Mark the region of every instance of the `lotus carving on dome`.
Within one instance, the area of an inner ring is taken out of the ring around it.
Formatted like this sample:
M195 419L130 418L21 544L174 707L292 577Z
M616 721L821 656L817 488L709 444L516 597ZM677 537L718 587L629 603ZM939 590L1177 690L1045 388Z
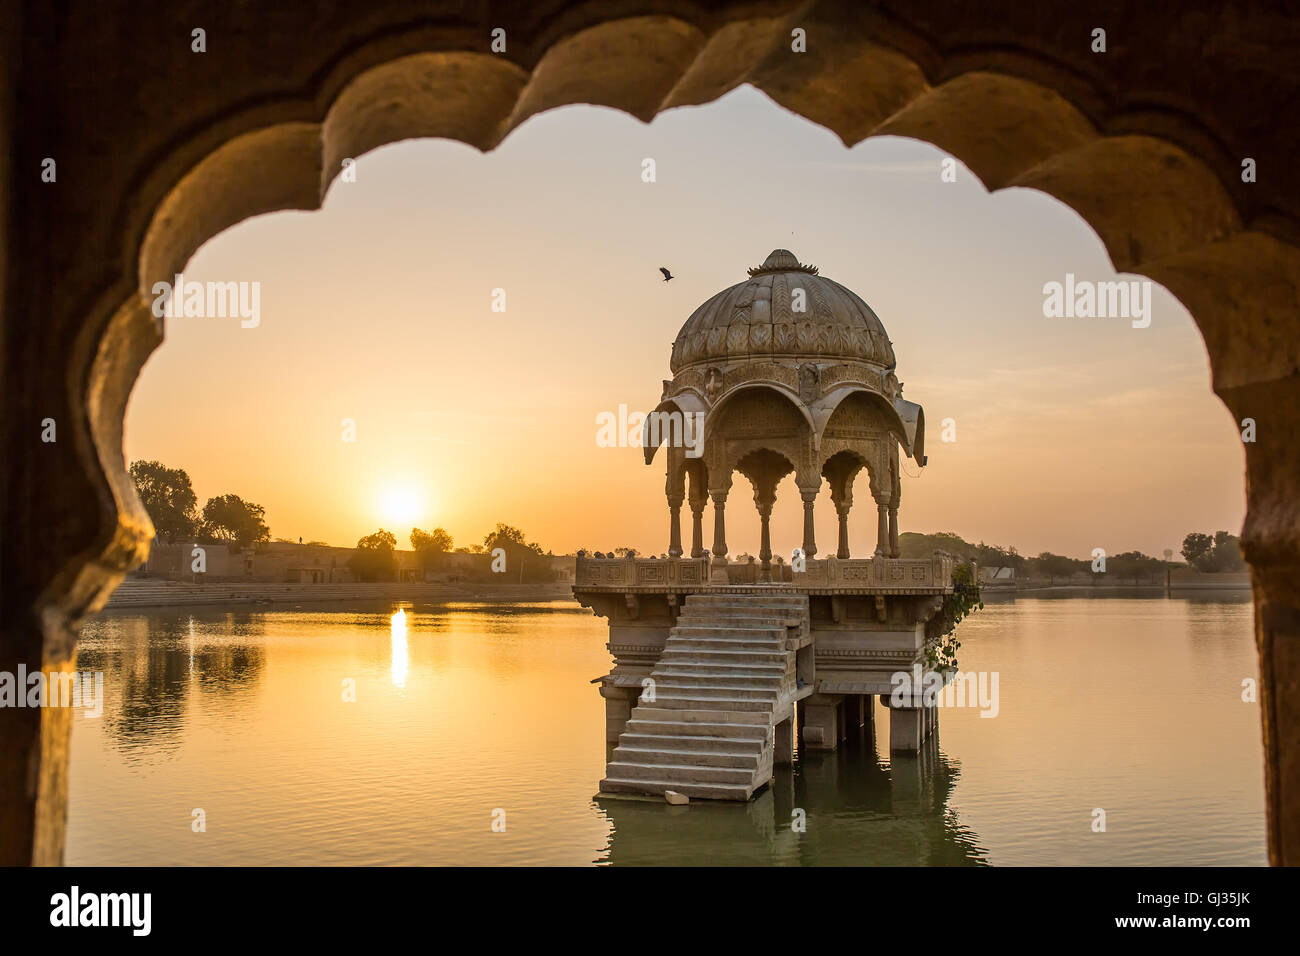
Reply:
M790 352L796 340L796 333L795 328L792 324L786 323L779 323L774 326L774 350L778 352Z
M743 351L748 339L748 334L749 326L742 324L737 324L729 327L727 335L727 351L735 353Z
M714 328L709 330L707 342L707 350L709 355L714 356L721 354L724 350L724 346L726 339L726 328Z
M816 332L814 327L811 322L804 322L797 327L797 337L796 339L798 350L802 352L810 352L814 350L816 342Z

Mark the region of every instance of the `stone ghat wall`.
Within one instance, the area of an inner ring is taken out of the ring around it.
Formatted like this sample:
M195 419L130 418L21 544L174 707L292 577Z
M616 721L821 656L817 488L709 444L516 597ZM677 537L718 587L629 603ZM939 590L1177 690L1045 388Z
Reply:
M784 569L785 580L768 586L797 590L868 590L880 593L948 592L952 591L954 559L947 555L936 554L927 559L899 559L879 557L856 559L825 558L806 561L806 570L792 572L788 565ZM632 557L598 558L578 556L574 582L574 589L701 590L709 587L709 558L644 558ZM727 570L729 585L754 585L759 583L756 564L752 562L729 563ZM780 570L773 565L774 576Z

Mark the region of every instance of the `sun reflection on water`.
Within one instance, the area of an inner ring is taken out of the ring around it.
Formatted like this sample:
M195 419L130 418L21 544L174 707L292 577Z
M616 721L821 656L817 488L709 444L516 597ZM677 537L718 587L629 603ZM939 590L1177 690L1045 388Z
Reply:
M391 677L393 685L398 688L404 688L406 683L409 663L407 635L407 624L404 609L400 609L391 616Z

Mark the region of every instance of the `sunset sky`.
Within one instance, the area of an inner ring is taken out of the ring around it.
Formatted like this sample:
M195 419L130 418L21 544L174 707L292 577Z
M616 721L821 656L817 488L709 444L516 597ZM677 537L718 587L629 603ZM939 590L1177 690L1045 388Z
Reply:
M655 407L677 331L696 307L782 246L865 298L892 337L906 397L926 407L928 467L905 462L900 530L949 531L1033 554L1177 550L1187 531L1239 530L1244 512L1242 445L1231 415L1211 392L1205 349L1189 314L1172 296L1156 286L1151 327L1137 330L1125 319L1044 318L1044 283L1114 277L1100 240L1074 212L1044 194L1014 189L992 195L960 164L955 184L940 181L941 150L914 141L883 137L846 150L836 137L745 88L710 106L669 111L648 125L608 108L570 107L532 118L489 155L452 141L414 141L385 147L358 160L356 182L335 181L321 212L273 214L242 223L204 245L186 270L186 279L261 282L261 324L241 329L238 319L175 318L135 388L126 419L126 454L187 469L200 501L229 492L262 504L273 536L350 545L382 524L406 547L410 526L446 528L460 545L476 542L502 520L556 553L627 546L658 554L668 547L662 458L647 468L637 448L599 448L595 418L601 412ZM726 521L731 554L757 549L758 523L746 481L737 475ZM773 522L773 549L787 555L799 542L802 509L791 476L781 486ZM850 527L855 555L874 548L876 518L862 474ZM823 553L834 540L834 513L824 486L816 530ZM939 441L943 418L956 420L957 441ZM657 182L641 182L645 157L656 160ZM495 288L506 290L506 312L491 311ZM343 419L355 420L357 441L343 442Z

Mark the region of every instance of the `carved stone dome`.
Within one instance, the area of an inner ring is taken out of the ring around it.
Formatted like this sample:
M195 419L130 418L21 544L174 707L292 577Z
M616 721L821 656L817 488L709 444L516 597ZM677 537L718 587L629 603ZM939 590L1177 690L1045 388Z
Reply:
M698 307L683 326L674 343L670 367L674 373L685 367L729 361L788 359L798 361L823 359L866 363L891 369L896 361L887 333L877 315L859 296L845 286L818 274L817 267L801 264L789 250L777 249L759 266L749 270L750 279L723 290Z

